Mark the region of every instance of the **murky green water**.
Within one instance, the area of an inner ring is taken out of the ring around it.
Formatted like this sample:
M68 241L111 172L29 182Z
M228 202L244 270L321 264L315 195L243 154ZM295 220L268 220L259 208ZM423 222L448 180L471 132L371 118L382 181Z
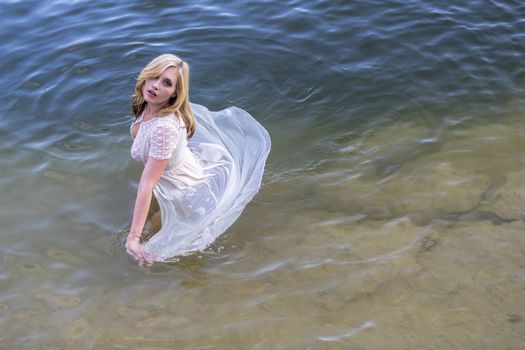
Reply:
M523 41L525 7L513 1L473 1L460 6L429 1L315 2L227 2L199 1L188 4L126 2L3 1L0 47L4 53L0 77L4 87L0 115L0 342L5 349L519 349L525 347L525 303L522 296L525 286L525 147ZM140 167L129 158L131 114L128 105L136 72L151 58L166 51L181 54L192 66L192 100L217 110L234 104L246 109L270 131L273 145L261 190L237 222L206 251L182 258L177 262L139 270L122 250L122 231L129 223Z

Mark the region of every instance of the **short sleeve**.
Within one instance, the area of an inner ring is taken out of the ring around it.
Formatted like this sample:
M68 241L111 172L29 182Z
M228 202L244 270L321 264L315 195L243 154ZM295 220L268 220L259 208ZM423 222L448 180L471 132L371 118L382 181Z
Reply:
M154 126L151 133L149 155L157 160L170 159L173 151L176 146L177 134L177 128L173 125L166 123L161 123L161 124Z

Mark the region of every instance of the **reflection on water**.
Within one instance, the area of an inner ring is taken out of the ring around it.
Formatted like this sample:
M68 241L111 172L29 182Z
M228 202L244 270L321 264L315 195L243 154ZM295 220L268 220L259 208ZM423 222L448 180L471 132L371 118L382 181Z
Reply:
M181 5L160 1L148 5L133 3L8 1L2 6L0 47L7 54L0 69L4 98L0 108L0 220L3 229L0 238L0 343L8 349L466 349L524 349L525 229L522 212L525 205L525 124L523 120L522 7L518 3L470 1L460 6L423 2L230 2L221 4L200 0ZM248 109L270 132L273 144L261 191L236 223L206 251L140 270L125 253L122 245L141 168L129 158L129 97L137 70L158 53L171 51L181 54L192 64L192 100L218 110L233 104Z

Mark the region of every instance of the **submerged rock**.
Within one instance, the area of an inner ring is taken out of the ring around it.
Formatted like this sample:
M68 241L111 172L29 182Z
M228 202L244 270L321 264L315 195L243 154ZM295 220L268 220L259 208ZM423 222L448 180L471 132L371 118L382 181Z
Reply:
M82 300L78 297L75 296L59 295L48 293L37 293L32 296L37 300L42 301L45 305L52 309L67 308L72 308L80 304Z
M520 220L524 218L525 200L525 171L520 171L507 174L507 180L504 185L494 191L483 201L481 209L483 210L492 212L502 219L511 220Z
M525 123L521 120L509 122L473 125L462 128L455 128L443 135L442 145L438 153L431 157L436 161L446 161L477 173L481 173L495 175L504 175L510 172L521 171L525 164L525 155L519 151L525 149L525 139L523 135L525 132Z
M340 151L342 155L337 162L331 163L332 168L323 170L323 176L318 176L312 187L313 197L322 207L352 215L363 215L369 218L382 220L407 215L420 222L428 222L434 218L468 212L478 208L484 193L490 188L493 178L499 173L492 170L486 156L488 151L491 158L498 158L501 164L508 161L501 158L501 153L508 149L518 141L516 132L503 125L484 125L450 131L434 131L418 125L400 122L369 133L344 144ZM510 133L514 136L508 138L504 137Z
M406 215L420 214L443 215L451 213L466 212L478 207L481 200L481 194L489 188L491 181L490 176L456 169L449 163L426 163L422 160L404 168L387 178L370 181L361 178L341 180L338 186L321 186L316 194L321 202L332 209L354 214L360 213L375 219L384 219Z
M304 265L310 268L325 265L328 261L346 264L359 264L368 262L388 260L401 256L405 256L405 252L414 249L418 250L419 242L428 232L423 228L417 225L409 217L401 217L390 220L360 220L360 217L348 217L343 214L312 210L303 212L290 217L287 223L283 224L279 235L280 247L285 255L280 259L285 262L291 256L297 257ZM273 240L259 244L260 250L268 244L273 247ZM271 255L275 258L278 252L272 251ZM272 271L278 268L284 268L277 265ZM270 266L276 265L270 262Z
M478 206L483 192L491 185L489 176L456 169L449 163L431 163L421 167L416 166L406 175L402 176L396 181L392 181L385 185L384 191L394 197L392 204L398 212L412 213L429 210L447 213L468 211Z

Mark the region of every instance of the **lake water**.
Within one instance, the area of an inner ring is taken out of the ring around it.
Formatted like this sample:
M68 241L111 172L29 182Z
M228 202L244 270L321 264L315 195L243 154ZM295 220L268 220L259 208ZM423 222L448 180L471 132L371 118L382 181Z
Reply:
M519 1L506 0L449 2L427 0L345 1L217 1L167 2L38 1L0 1L2 16L0 31L2 102L0 106L0 257L0 344L8 349L525 349L525 167L525 67L525 6ZM246 109L269 131L273 142L261 190L238 221L205 251L141 270L126 256L122 245L123 231L128 227L141 166L130 159L129 101L137 73L150 59L166 51L179 54L192 66L191 100L215 110L234 105Z

